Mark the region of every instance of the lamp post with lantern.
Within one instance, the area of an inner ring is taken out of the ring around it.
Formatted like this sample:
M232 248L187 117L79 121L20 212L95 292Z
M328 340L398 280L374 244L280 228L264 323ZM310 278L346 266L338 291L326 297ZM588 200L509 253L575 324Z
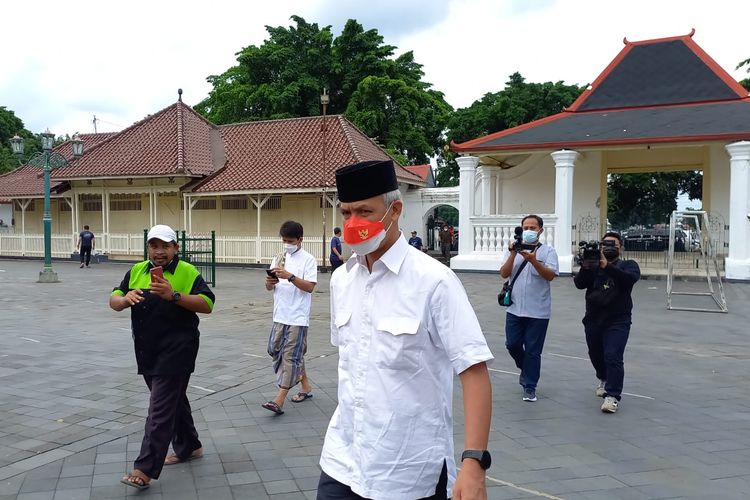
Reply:
M66 158L62 155L52 150L54 143L54 134L47 130L41 134L42 152L37 153L27 159L23 160L24 146L24 140L16 134L10 141L13 153L18 158L19 163L41 168L43 172L44 186L44 212L43 216L44 234L44 266L39 275L38 283L54 283L59 282L57 274L52 268L51 247L51 223L52 219L50 207L51 187L50 177L52 170L68 165ZM83 142L75 135L72 144L74 158L80 157L83 153Z
M327 196L327 182L326 159L327 133L326 112L329 101L329 96L325 87L320 97L320 101L322 106L322 123L321 127L322 135L322 260L321 273L327 272L326 261L326 213L328 201Z

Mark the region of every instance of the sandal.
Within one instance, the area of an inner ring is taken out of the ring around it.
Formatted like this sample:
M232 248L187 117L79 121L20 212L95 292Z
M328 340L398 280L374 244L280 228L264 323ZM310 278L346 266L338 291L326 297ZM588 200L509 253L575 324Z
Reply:
M120 482L127 485L132 487L138 490L144 490L150 487L150 478L141 471L135 468L130 474L123 477Z
M264 408L275 413L276 415L280 415L284 413L284 411L280 408L278 404L273 401L268 401L268 402L261 405Z
M186 458L181 458L174 453L166 457L164 463L166 465L174 465L179 463L186 462L193 460L198 459L203 457L203 449L202 447L195 450Z
M290 399L290 400L295 403L299 403L313 397L313 394L308 392L299 392L294 396Z

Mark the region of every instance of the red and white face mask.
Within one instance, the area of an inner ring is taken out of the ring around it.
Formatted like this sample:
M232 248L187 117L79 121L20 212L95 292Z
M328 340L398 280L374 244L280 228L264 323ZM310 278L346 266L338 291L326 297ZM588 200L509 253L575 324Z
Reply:
M392 221L386 229L383 224L383 220L390 210L393 204L391 204L382 218L378 221L371 221L360 217L352 216L344 222L344 229L343 234L344 240L352 249L358 255L366 255L373 252L379 248L392 224Z

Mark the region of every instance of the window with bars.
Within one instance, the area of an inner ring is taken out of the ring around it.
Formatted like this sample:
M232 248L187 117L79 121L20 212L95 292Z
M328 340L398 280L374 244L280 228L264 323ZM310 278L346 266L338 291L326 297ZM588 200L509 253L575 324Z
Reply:
M262 207L262 210L278 210L282 208L282 204L281 202L282 198L281 195L272 195L266 202ZM253 204L253 209L257 209L256 204Z
M142 198L140 193L115 193L110 195L109 200L110 211L140 211L142 208Z
M216 198L203 198L198 200L193 207L194 210L215 210L217 205L216 204Z
M58 201L59 212L71 212L72 210L71 206L70 205L67 201L60 199Z
M326 198L325 208L328 209L333 208L333 207L330 200ZM322 197L318 199L319 204L319 208L323 208L323 197Z
M248 200L246 197L238 198L222 198L222 209L227 210L246 210L248 207Z
M102 199L101 195L95 194L80 194L81 211L102 211Z

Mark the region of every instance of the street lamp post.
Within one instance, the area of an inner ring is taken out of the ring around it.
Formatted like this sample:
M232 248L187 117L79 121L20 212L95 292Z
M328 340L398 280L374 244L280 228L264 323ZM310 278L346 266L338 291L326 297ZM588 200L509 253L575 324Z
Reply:
M50 177L52 170L69 164L64 156L52 150L54 142L54 134L47 130L41 134L42 152L36 154L24 161L22 157L24 150L24 143L22 138L16 135L11 139L12 152L17 156L20 163L42 168L44 183L44 212L43 216L44 234L44 266L39 275L38 283L54 283L59 282L57 274L52 268L51 247L51 192L51 184ZM83 151L83 142L76 137L72 140L73 152L75 157L81 156Z
M326 113L329 97L325 87L320 97L320 101L322 106L322 123L321 127L322 135L322 261L321 272L326 273L326 222L327 200L327 183L326 160L326 145L327 134Z

